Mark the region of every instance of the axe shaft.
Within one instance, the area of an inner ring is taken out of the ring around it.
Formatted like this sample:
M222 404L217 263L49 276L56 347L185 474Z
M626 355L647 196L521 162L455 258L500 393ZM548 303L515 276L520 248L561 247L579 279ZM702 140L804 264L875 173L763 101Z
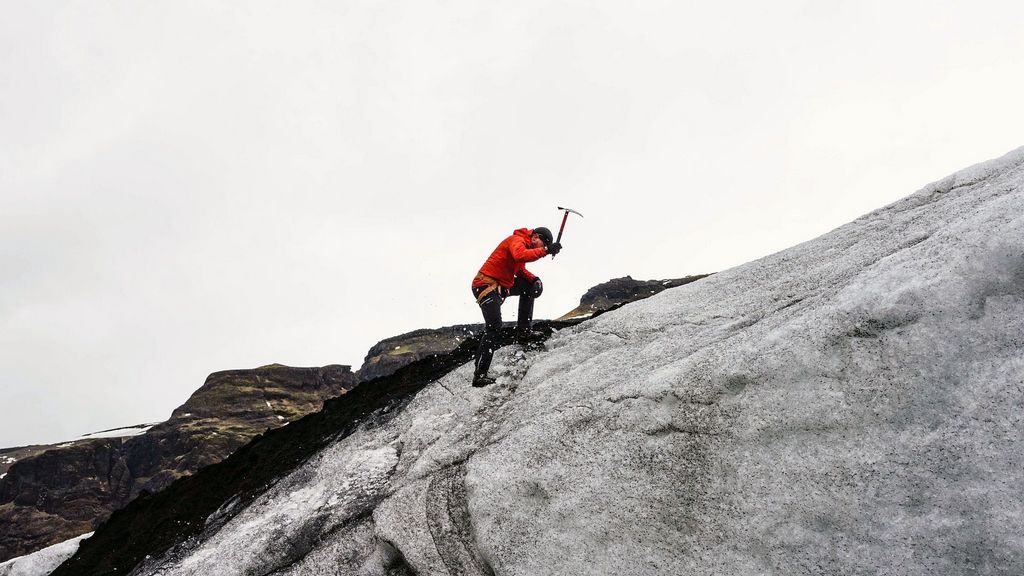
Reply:
M567 220L570 211L565 211L556 241L556 242L560 242Z
M559 205L558 210L564 210L564 214L563 218L558 234L557 238L555 241L556 243L560 242L570 212L575 213L582 217L582 214L574 210L568 208L564 208ZM554 258L554 255L551 256Z

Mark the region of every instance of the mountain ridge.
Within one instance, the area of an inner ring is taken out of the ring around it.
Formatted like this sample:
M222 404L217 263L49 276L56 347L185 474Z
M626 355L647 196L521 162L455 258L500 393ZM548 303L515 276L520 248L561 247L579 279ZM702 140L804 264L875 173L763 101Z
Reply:
M215 371L166 421L154 425L139 435L108 438L85 437L58 445L5 450L11 455L0 483L0 561L7 560L91 531L111 513L142 493L159 491L174 480L220 460L263 430L274 428L318 409L326 398L338 396L357 384L349 367L337 365L320 368L293 368L276 365L249 370Z

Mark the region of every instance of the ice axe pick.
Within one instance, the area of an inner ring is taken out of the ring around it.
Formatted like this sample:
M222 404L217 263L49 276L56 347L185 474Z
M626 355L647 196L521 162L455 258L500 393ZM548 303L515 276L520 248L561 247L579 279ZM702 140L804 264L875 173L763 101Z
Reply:
M565 212L564 213L563 219L555 242L558 243L562 237L567 220L570 213L574 213L582 218L584 216L579 212L572 209L558 206L557 209ZM554 255L551 257L554 258Z

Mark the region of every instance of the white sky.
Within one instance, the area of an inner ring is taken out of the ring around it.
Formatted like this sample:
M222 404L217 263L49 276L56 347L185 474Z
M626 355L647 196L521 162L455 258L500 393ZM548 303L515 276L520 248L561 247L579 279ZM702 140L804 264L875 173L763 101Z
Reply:
M223 2L3 2L0 23L0 446L63 440L97 430L164 419L215 371L277 362L292 365L359 364L374 342L412 329L480 321L467 285L491 249L516 227L558 226L557 204L574 207L587 217L569 222L562 255L529 266L546 281L535 317L555 317L574 307L587 287L614 277L665 278L720 270L810 239L957 170L1024 144L1024 4L1016 2L867 1L685 2Z

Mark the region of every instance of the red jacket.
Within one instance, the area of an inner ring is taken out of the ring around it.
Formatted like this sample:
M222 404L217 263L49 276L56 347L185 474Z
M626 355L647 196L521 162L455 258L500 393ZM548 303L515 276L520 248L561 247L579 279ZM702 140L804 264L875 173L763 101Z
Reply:
M480 270L480 274L494 278L502 287L511 288L517 275L532 281L537 277L525 268L525 263L536 261L548 254L546 248L530 248L533 230L526 228L517 229L497 246ZM475 278L472 287L487 286L486 282Z

